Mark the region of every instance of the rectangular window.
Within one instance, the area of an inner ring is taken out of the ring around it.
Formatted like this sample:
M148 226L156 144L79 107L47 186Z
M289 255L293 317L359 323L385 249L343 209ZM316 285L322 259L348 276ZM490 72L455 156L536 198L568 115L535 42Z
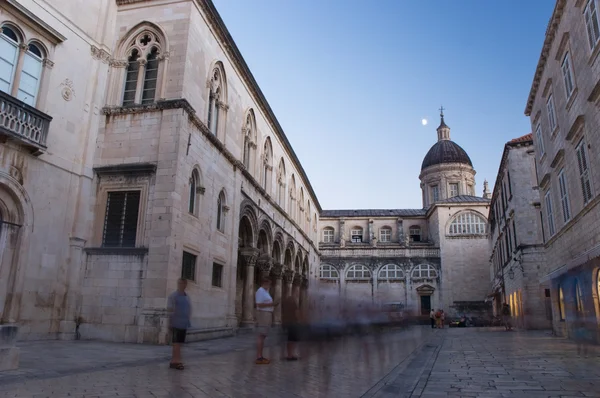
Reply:
M0 90L10 95L15 71L15 66L17 62L18 51L16 43L0 35Z
M334 241L334 230L332 229L324 229L323 232L323 242L326 243L333 243Z
M135 247L137 231L140 197L140 191L119 191L115 192L108 192L102 244L105 247Z
M39 82L42 72L42 60L39 58L29 53L25 53L23 57L23 61L17 98L30 106L35 106L37 94L39 86Z
M559 181L561 204L563 215L563 220L566 224L571 218L570 202L569 201L567 185L566 176L563 168L559 173L558 179Z
M568 97L569 99L574 90L574 80L571 67L570 57L570 53L568 51L563 58L562 67L563 78L566 92L567 99Z
M380 242L390 242L391 240L391 229L387 228L384 228L380 230Z
M361 243L363 240L362 234L362 230L358 229L359 230L352 230L351 233L351 241L355 243Z
M472 196L475 196L474 186L472 184L468 184L468 194Z
M548 119L551 133L552 132L553 132L557 126L554 105L553 95L551 94L550 93L547 103L547 107Z
M536 134L537 148L539 151L539 157L541 158L545 153L545 151L543 139L541 127L541 124L538 124L536 128Z
M182 263L181 278L186 280L195 281L196 267L196 262L197 256L190 253L184 251L183 254Z
M410 228L409 230L410 240L414 242L420 242L421 240L421 229L417 227L413 228Z
M223 285L223 265L215 263L213 263L212 278L212 286L215 287L222 287Z
M450 186L450 197L458 196L459 192L459 187L458 183L451 183Z
M433 202L437 202L439 199L439 186L437 185L435 185L431 187L432 193L432 200Z
M584 15L586 26L590 49L594 49L600 37L600 31L597 12L597 7L596 0L589 0L584 11Z
M587 204L592 198L592 190L590 178L589 165L587 159L587 154L585 145L585 141L582 139L576 148L578 167L580 177L580 181L582 189L583 199L584 204Z
M550 237L554 235L555 233L555 227L553 213L553 208L551 196L551 192L550 190L546 193L545 198L546 209L547 215L548 229Z

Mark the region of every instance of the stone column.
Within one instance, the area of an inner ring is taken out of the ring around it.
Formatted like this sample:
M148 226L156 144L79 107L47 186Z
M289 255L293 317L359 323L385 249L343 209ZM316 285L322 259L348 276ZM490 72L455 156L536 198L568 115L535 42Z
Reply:
M258 250L254 248L243 248L240 252L244 262L245 271L246 269L243 291L243 297L242 320L241 324L244 326L250 326L254 324L254 301L255 303L254 294L254 269L258 256Z
M292 284L294 275L294 271L287 269L283 272L283 276L285 285L285 296L288 297L292 295Z
M296 304L299 305L300 299L300 287L302 283L303 278L300 274L295 274L293 280L293 292L292 294L295 300L296 300Z
M281 325L282 296L282 286L283 268L283 264L279 263L274 263L271 269L271 275L274 280L274 293L273 297L274 301L280 303L274 308L273 319L273 324L277 326Z
M368 224L368 235L369 243L373 244L374 236L374 232L373 219L369 219Z

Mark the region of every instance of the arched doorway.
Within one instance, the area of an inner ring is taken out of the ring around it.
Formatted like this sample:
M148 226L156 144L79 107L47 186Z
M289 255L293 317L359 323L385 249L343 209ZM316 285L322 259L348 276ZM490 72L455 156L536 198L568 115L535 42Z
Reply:
M244 283L246 279L248 270L247 271L246 260L242 254L245 249L251 249L254 238L252 224L247 216L243 216L240 221L239 226L238 251L236 287L235 314L239 324L243 321L244 301Z

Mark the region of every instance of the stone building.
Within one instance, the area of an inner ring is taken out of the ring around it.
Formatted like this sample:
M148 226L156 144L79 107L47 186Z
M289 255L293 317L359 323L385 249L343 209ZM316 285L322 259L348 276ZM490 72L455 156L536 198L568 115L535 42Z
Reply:
M559 335L572 336L573 321L584 318L594 333L594 338L599 341L600 304L599 300L600 280L600 171L598 160L600 156L600 61L600 25L597 0L558 0L547 30L542 50L527 103L525 113L531 119L543 218L543 234L545 245L545 257L549 271L540 281L551 290L554 330Z
M551 314L550 291L540 285L539 280L548 272L543 254L543 243L541 223L541 207L535 169L535 155L531 133L505 143L504 149L491 201L489 218L490 258L494 311L496 315L500 315L503 303L509 304L514 326L529 329L543 329L550 328Z
M212 3L208 0L163 1L159 0L6 0L1 3L0 129L0 215L2 219L0 277L0 320L20 325L20 339L72 338L77 328L82 337L131 342L165 342L167 334L166 298L175 288L178 277L189 278L188 292L193 303L192 338L228 334L241 325L253 325L254 288L260 276L273 277L273 295L294 294L298 299L318 270L317 227L321 208L304 171L282 129Z
M484 301L489 290L487 223L489 196L486 182L484 197L475 197L475 171L468 155L461 147L450 139L450 128L446 125L442 111L440 125L437 129L438 139L424 158L420 175L423 203L422 209L341 210L324 210L321 214L319 226L321 235L319 245L321 253L320 288L338 292L348 299L369 300L380 303L394 303L403 307L409 314L428 315L431 308L443 308L450 316L486 312Z

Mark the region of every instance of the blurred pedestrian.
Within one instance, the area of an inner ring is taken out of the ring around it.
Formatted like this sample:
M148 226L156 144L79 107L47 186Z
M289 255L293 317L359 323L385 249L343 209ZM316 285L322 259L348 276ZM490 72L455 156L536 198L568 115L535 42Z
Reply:
M299 359L296 353L297 344L300 340L300 311L299 306L295 298L290 295L283 300L282 326L286 332L287 338L287 354L286 359L290 361L297 360Z
M169 296L167 308L170 315L169 320L169 325L172 337L172 358L169 365L171 369L183 370L184 368L181 357L181 345L185 343L187 330L191 325L190 319L191 315L191 304L188 296L185 290L187 286L187 280L183 279L178 279L177 290Z
M436 313L434 309L431 309L430 314L431 328L435 328L436 327L436 323L435 316Z
M506 331L508 331L512 330L511 319L511 315L510 306L506 303L504 303L503 306L502 311L502 315L503 321Z
M270 331L272 324L272 320L274 308L278 303L274 302L269 292L271 281L268 277L264 277L261 282L261 286L257 290L255 295L256 313L257 339L257 358L255 362L257 364L269 364L270 360L263 357L264 342Z

